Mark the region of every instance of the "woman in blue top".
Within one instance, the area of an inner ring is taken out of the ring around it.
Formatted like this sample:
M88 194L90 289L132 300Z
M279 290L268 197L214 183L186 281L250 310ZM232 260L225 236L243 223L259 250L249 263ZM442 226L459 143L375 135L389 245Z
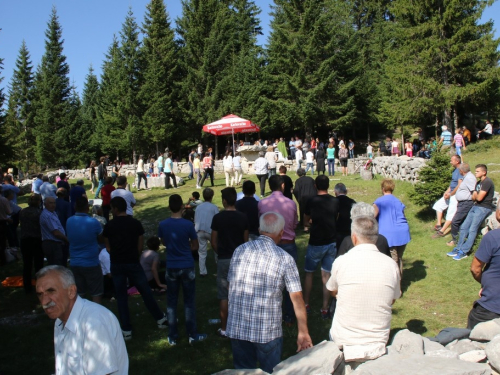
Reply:
M327 150L328 173L329 176L334 176L335 172L334 168L335 162L335 149L333 143L329 143Z
M379 233L387 238L391 256L398 264L401 274L403 269L402 258L404 252L407 244L410 240L409 226L406 218L404 214L405 205L397 198L392 195L395 185L394 181L390 179L384 179L381 185L383 196L377 199L374 203L375 215L379 224Z

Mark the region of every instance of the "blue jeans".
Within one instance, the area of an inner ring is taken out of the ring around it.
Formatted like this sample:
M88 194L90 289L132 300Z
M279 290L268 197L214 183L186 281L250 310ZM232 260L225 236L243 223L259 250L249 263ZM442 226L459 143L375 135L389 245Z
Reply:
M312 163L307 163L306 165L306 169L305 174L306 172L306 175L310 168L312 171L312 175L314 175L314 164Z
M152 292L143 269L139 263L135 264L115 264L111 263L111 272L114 283L121 329L125 331L131 331L132 327L130 321L130 317L128 305L127 282L127 278L129 279L130 283L134 285L140 293L146 307L154 318L156 320L162 319L164 315L158 306Z
M292 302L290 298L288 290L283 290L283 300L284 318L285 322L290 323L295 322L296 318L295 313ZM290 255L292 256L296 264L297 260L297 247L295 243L288 243L286 244L280 243L277 245Z
M474 206L470 209L465 220L460 227L459 239L455 248L456 251L466 254L470 251L473 245L479 228L485 219L485 218L493 211L489 208Z
M190 162L188 162L188 163L190 170L190 174L188 176L189 179L193 179L193 175L194 171L193 168L193 164Z
M95 197L94 197L96 200L99 196L100 191L104 185L105 183L105 179L100 179L99 182L98 187L95 193Z
M353 150L349 150L349 157L350 159L354 158L354 154Z
M305 265L304 270L309 273L313 272L317 269L317 265L321 263L321 269L326 272L331 273L332 265L335 259L337 251L336 246L336 242L330 244L317 246L308 245L305 258Z
M330 176L334 176L335 172L335 160L334 158L330 159L331 158L327 159L328 165L328 175Z
M177 306L180 288L182 287L184 300L185 320L187 334L192 337L197 334L195 302L195 272L194 268L177 269L173 268L167 268L165 276L167 288L167 313L169 328L169 332L168 336L172 339L176 340L178 338L177 319Z
M272 374L273 369L281 360L283 344L283 337L279 337L267 343L255 343L248 341L235 339L231 339L233 358L233 362L235 369L253 369L257 368L257 362L259 362L261 370Z

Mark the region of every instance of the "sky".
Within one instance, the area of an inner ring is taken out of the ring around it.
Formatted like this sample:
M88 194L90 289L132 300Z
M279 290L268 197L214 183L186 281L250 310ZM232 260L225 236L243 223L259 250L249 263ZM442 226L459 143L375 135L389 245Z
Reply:
M148 0L0 0L0 58L4 58L4 69L0 74L4 79L0 87L4 87L7 92L19 50L24 39L29 50L34 71L41 60L45 46L45 33L53 5L56 7L62 29L63 45L64 50L70 70L69 76L70 83L75 85L78 92L82 91L89 66L93 66L95 73L99 77L104 56L112 41L114 33L118 36L130 6L139 25L143 23L146 6ZM258 43L265 46L270 30L269 24L272 0L255 0L256 5L263 11L259 16L264 35L259 37ZM170 17L171 26L175 28L175 20L181 17L182 11L181 0L165 0L167 11ZM484 12L482 21L493 20L496 28L500 21L500 2L497 1ZM495 36L500 38L500 33L495 30Z

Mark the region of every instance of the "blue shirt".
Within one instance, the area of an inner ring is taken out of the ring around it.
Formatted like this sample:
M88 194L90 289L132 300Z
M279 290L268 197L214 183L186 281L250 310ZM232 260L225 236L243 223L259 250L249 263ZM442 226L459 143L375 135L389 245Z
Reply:
M100 249L98 245L97 237L102 231L102 227L98 221L84 213L77 213L68 219L66 225L66 232L70 244L69 248L72 266L89 267L100 265L99 258Z
M197 235L192 222L188 220L180 218L169 218L159 223L158 234L166 247L166 268L176 268L181 269L194 267L194 263L189 240L197 240Z
M450 185L450 192L454 190L457 186L458 185L458 181L463 179L463 177L460 173L459 168L455 168L452 174L452 179Z
M44 209L40 216L40 224L42 236L42 240L49 240L59 242L63 242L51 233L55 230L57 230L63 234L65 234L65 231L61 224L56 212L52 212Z
M379 225L379 233L387 238L388 243L390 247L406 245L410 240L410 236L409 227L404 213L405 205L397 198L391 194L384 195L376 200L374 204L378 207L379 211L377 218Z
M17 203L17 196L20 192L20 189L16 186L9 184L3 184L2 186L3 196L6 197L8 191L14 191L14 197L13 201L16 205Z
M481 297L477 302L486 309L497 314L500 314L500 229L496 229L484 235L477 251L475 257L482 262L487 263L481 277L481 284L482 288Z
M36 194L41 194L40 189L41 185L43 184L43 180L39 178L37 178L32 184L32 192Z
M71 205L71 212L73 215L76 211L75 208L76 200L86 194L86 192L84 188L78 185L77 185L72 188L71 189L69 193Z
M66 223L68 219L71 215L71 210L70 203L66 201L62 198L57 198L56 201L56 212L59 219L63 228L66 228Z
M443 138L443 145L451 145L452 141L452 137L453 139L451 132L450 132L447 130L446 130L441 133L441 138Z

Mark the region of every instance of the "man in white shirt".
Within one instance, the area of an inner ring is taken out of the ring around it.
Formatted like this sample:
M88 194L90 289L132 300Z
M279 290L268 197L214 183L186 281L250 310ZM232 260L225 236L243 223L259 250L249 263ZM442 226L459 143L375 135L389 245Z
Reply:
M486 123L484 129L478 131L477 135L479 139L491 139L493 133L493 129L492 125L489 120L486 120Z
M141 180L144 179L146 190L152 190L148 188L147 179L147 178L144 171L144 166L143 155L141 155L140 154L139 159L137 166L137 171L136 169L137 175L137 189L138 191L142 189L140 189L141 184Z
M302 147L300 146L296 146L295 157L296 158L297 170L301 168L301 165L303 160L303 156Z
M79 297L72 272L67 268L60 266L47 266L39 271L36 275L36 292L42 306L49 318L56 319L54 329L55 375L78 374L105 374L124 375L128 374L129 361L122 333L117 318L105 307Z
M123 198L127 202L127 207L126 214L133 217L133 208L136 204L136 200L132 193L128 190L126 190L127 184L127 180L125 176L119 176L116 181L117 181L117 188L111 194L111 199L118 196Z
M392 303L401 296L400 285L400 274L397 264L389 257L379 251L375 245L378 237L378 225L376 220L369 216L358 216L352 220L351 233L351 238L355 247L345 254L339 257L333 264L331 275L326 287L337 300L337 305L330 332L330 338L337 344L339 348L343 348L346 365L353 369L367 360L378 358L386 353L386 345L389 337L392 313Z
M312 173L311 175L314 176L314 154L310 149L306 154L306 175L310 168Z

